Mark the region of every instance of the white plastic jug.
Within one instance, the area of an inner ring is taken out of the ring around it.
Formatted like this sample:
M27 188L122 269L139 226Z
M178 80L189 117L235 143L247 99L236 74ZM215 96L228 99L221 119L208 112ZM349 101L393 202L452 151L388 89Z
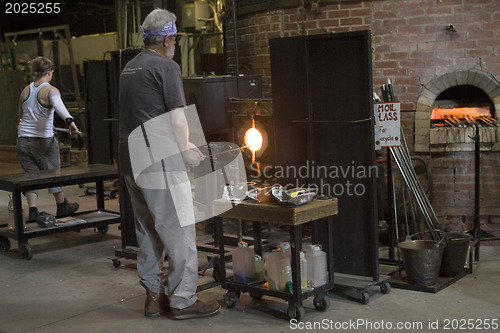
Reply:
M255 254L253 248L249 247L246 242L239 242L237 248L232 251L233 272L233 276L234 280L239 282L246 283L252 281L255 277Z
M11 231L15 231L16 226L15 225L14 215L15 215L14 209L12 196L10 195L9 194L8 211L8 230ZM26 212L23 205L22 207L21 205L22 212L23 226L24 230L28 229L24 221L26 221L27 217L26 216Z
M267 273L267 277L269 284L269 289L274 290L281 291L285 291L287 282L292 280L290 260L279 249L275 249L265 257L265 265Z
M290 260L291 258L291 247L289 242L280 242L278 246L283 254L289 258Z
M303 290L307 290L308 288L308 277L307 264L307 260L305 256L305 252L301 251L300 252L300 269L301 285L301 289Z
M306 252L305 256L307 261L307 276L309 287L314 288L318 287L327 283L328 281L327 260L327 256L325 252L321 250L321 245L311 245L310 250Z
M265 268L264 261L260 255L255 255L255 279L261 281L265 279Z

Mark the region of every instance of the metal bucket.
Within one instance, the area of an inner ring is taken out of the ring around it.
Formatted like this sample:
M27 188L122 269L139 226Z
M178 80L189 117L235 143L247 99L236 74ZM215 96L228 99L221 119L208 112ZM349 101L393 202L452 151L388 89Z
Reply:
M456 232L444 232L445 238L446 246L444 250L440 272L440 276L447 277L452 277L457 275L463 272L464 270L465 263L469 249L470 242L472 238L469 234L460 233Z
M403 258L404 267L408 278L413 283L426 286L435 284L438 278L445 245L444 238L440 241L430 240L413 240L409 239L398 244L400 250Z

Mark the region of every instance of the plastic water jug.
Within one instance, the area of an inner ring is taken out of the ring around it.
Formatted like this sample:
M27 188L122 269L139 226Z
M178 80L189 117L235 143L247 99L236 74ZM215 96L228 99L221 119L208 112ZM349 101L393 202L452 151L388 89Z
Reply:
M305 256L305 252L301 251L300 252L300 269L301 285L301 289L303 290L307 290L308 288L308 280L307 273L308 275L307 266L307 260Z
M13 205L13 201L11 196L9 194L8 210L8 214L9 218L8 223L8 230L11 231L15 230L15 226L14 215L13 211L14 211Z
M233 270L233 276L234 280L239 282L246 283L252 281L255 277L255 254L253 248L250 248L246 242L239 242L237 248L233 250L232 254Z
M15 225L14 215L15 215L14 209L12 196L10 195L9 194L8 211L8 230L11 231L15 231L16 226ZM26 225L24 221L26 221L26 213L24 209L24 206L21 206L23 218L23 227L25 230L27 229Z
M280 242L278 246L283 254L289 259L291 259L291 247L289 242Z
M292 280L290 260L279 249L275 249L265 257L265 264L269 285L269 289L274 290L281 291L285 291L287 282Z
M310 250L306 252L305 256L307 263L307 276L309 287L314 288L318 287L327 283L328 281L327 260L327 256L325 252L321 250L321 245L311 245Z
M255 255L255 279L261 281L265 279L265 268L264 261L260 255Z

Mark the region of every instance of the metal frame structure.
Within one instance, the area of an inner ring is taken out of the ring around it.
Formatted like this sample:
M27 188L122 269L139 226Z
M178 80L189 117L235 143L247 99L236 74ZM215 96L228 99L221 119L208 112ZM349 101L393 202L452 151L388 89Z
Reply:
M62 40L68 49L70 59L70 63L73 82L74 87L75 91L75 96L77 104L77 112L79 116L82 110L80 90L79 85L73 53L70 30L68 25L59 25L61 26L56 26L26 30L4 34L6 41L7 49L11 56L11 61L13 69L16 67L15 52L15 42L18 36L27 35L40 35L45 32L52 32L56 38ZM65 38L61 35L60 31L64 31Z

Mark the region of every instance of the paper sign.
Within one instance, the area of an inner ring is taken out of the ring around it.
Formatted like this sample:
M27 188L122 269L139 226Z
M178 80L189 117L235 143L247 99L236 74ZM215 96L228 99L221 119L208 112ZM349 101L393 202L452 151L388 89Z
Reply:
M400 146L400 102L380 102L378 103L374 103L375 131L375 147L377 150L385 147L396 147Z

